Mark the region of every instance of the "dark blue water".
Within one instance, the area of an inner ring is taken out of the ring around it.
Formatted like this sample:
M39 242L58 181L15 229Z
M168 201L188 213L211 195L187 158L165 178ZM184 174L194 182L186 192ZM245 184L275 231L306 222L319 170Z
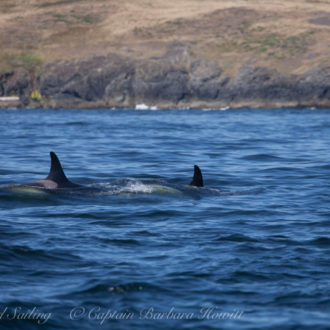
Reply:
M330 110L146 111L80 111L40 110L4 111L0 111L0 185L29 182L45 177L49 169L49 150L58 154L67 175L73 182L103 189L102 193L80 194L57 194L3 189L0 193L0 329L13 329L270 329L329 329L330 315ZM194 164L198 164L203 171L205 188L189 188Z

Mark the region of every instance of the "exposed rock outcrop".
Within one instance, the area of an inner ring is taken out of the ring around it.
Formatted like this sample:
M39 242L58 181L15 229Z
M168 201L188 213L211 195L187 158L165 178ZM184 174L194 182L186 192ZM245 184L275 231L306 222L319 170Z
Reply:
M105 57L96 57L89 60L68 62L62 63L57 62L48 64L41 73L40 86L41 93L46 100L50 102L50 106L61 107L70 107L88 103L99 102L106 106L111 105L124 106L133 103L130 99L134 94L132 88L132 80L135 70L133 64L115 55Z
M22 68L17 68L16 70L0 75L0 96L12 96L14 95L19 97L23 106L28 105L31 92L32 88L32 82L30 74L28 71Z
M235 77L230 77L225 74L222 68L211 62L191 55L189 43L175 42L170 44L166 53L161 57L138 61L118 56L113 54L106 56L82 60L48 63L41 71L39 79L32 80L28 71L20 68L13 72L0 76L0 96L14 94L20 96L23 105L29 105L31 90L37 88L41 92L42 100L39 105L45 107L79 108L90 107L133 107L137 104L146 104L161 108L214 107L283 107L287 106L296 107L330 107L330 67L316 67L301 75L285 74L262 67L257 67L250 65L243 65Z

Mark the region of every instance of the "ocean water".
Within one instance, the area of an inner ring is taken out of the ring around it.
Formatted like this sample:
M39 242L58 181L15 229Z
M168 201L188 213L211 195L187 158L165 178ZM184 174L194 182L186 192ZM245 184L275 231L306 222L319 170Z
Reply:
M0 329L312 329L330 329L330 110L242 110L221 111L183 110L154 111L142 110L0 110L0 275ZM101 190L84 193L50 193L43 191L3 187L41 179L49 173L49 151L56 151L68 177L74 182ZM204 188L190 187L194 163L200 166L204 176Z

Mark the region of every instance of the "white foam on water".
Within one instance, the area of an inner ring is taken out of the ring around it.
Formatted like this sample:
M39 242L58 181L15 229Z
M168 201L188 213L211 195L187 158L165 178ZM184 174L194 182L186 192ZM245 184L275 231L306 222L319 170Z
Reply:
M232 109L228 106L220 108L203 108L202 111L226 111Z
M148 185L145 184L138 180L136 180L128 179L123 182L117 183L100 183L93 186L104 190L101 194L116 194L114 195L123 194L138 194L140 193L149 194L153 192L153 190L152 186Z
M126 186L122 187L122 191L120 192L127 193L151 193L153 192L153 188L151 186L143 184L143 183L139 181L135 181L127 184Z
M112 194L110 195L141 194L150 194L154 193L159 194L180 194L181 192L177 189L162 185L153 183L149 184L144 183L141 181L133 179L127 179L123 182L111 183L101 183L92 186L95 188L99 188L103 190L100 194L103 195L107 195Z
M157 110L159 109L155 106L149 106L145 104L138 104L135 106L135 110Z

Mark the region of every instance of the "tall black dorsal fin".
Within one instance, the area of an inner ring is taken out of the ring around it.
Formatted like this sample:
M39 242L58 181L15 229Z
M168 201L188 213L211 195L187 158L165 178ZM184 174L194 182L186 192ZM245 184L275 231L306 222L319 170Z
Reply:
M203 187L203 178L202 173L200 169L197 165L194 165L194 173L193 178L190 184L190 185L198 187Z
M51 162L51 166L50 171L46 179L49 180L51 180L59 184L68 183L70 182L65 175L62 167L60 162L58 158L54 152L50 152Z

